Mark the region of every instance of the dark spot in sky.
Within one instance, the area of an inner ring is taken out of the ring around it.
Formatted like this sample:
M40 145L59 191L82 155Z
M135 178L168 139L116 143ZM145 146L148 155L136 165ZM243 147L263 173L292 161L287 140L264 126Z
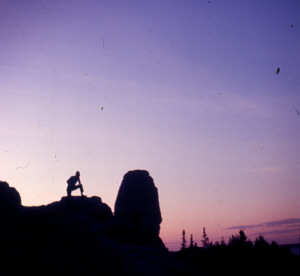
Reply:
M291 24L291 28L293 28L293 24Z
M280 67L278 67L276 73L277 74L279 74L280 70Z
M103 105L101 108L102 112L104 109Z
M300 116L300 113L298 108L294 108L298 116Z
M54 158L55 158L57 162L61 161L57 158L57 154L55 154Z

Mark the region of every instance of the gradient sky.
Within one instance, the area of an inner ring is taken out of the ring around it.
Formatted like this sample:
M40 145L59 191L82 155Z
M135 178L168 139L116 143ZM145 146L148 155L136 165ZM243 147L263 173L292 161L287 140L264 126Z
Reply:
M119 186L125 173L134 169L148 169L158 189L163 220L160 235L169 248L178 247L183 229L200 244L203 226L211 240L216 241L237 233L241 227L253 241L258 234L263 234L269 242L294 243L299 241L300 195L300 1L119 1L32 1L0 0L0 180L6 181L20 192L23 205L40 205L56 201L66 194L66 180L79 169L87 196L97 195L113 209Z

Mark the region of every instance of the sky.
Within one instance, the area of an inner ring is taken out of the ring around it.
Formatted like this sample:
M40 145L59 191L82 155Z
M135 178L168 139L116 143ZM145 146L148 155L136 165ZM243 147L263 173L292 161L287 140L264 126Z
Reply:
M149 171L158 189L162 220L160 236L170 249L179 249L182 229L200 245L204 226L211 241L226 240L242 228L251 240L261 234L270 242L274 240L279 243L298 243L300 238L300 145L300 1L292 1L112 1L72 0L34 1L1 0L0 8L0 179L18 190L25 206L46 205L66 195L66 180L78 170L87 196L97 195L113 209L120 184L125 173L130 170L143 169Z

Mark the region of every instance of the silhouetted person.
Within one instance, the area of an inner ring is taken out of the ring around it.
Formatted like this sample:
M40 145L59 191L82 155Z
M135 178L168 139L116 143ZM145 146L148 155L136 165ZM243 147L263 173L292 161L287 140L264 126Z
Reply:
M84 192L83 187L80 180L80 174L78 170L75 175L76 176L71 176L67 181L68 186L67 189L67 194L70 199L71 195L71 192L79 188L81 193L81 196L84 196L83 193ZM77 181L80 184L76 185Z

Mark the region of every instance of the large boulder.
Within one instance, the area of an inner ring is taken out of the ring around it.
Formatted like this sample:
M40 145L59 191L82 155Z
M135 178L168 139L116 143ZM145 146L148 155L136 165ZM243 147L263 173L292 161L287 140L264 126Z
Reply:
M139 242L148 243L156 243L159 239L160 224L162 220L159 203L158 192L152 178L146 170L136 170L134 171L130 171L126 173L120 186L115 205L115 217L118 222L123 233Z
M16 189L9 186L7 182L4 182L0 181L0 213L3 213L17 211L21 206L21 199L20 195Z

